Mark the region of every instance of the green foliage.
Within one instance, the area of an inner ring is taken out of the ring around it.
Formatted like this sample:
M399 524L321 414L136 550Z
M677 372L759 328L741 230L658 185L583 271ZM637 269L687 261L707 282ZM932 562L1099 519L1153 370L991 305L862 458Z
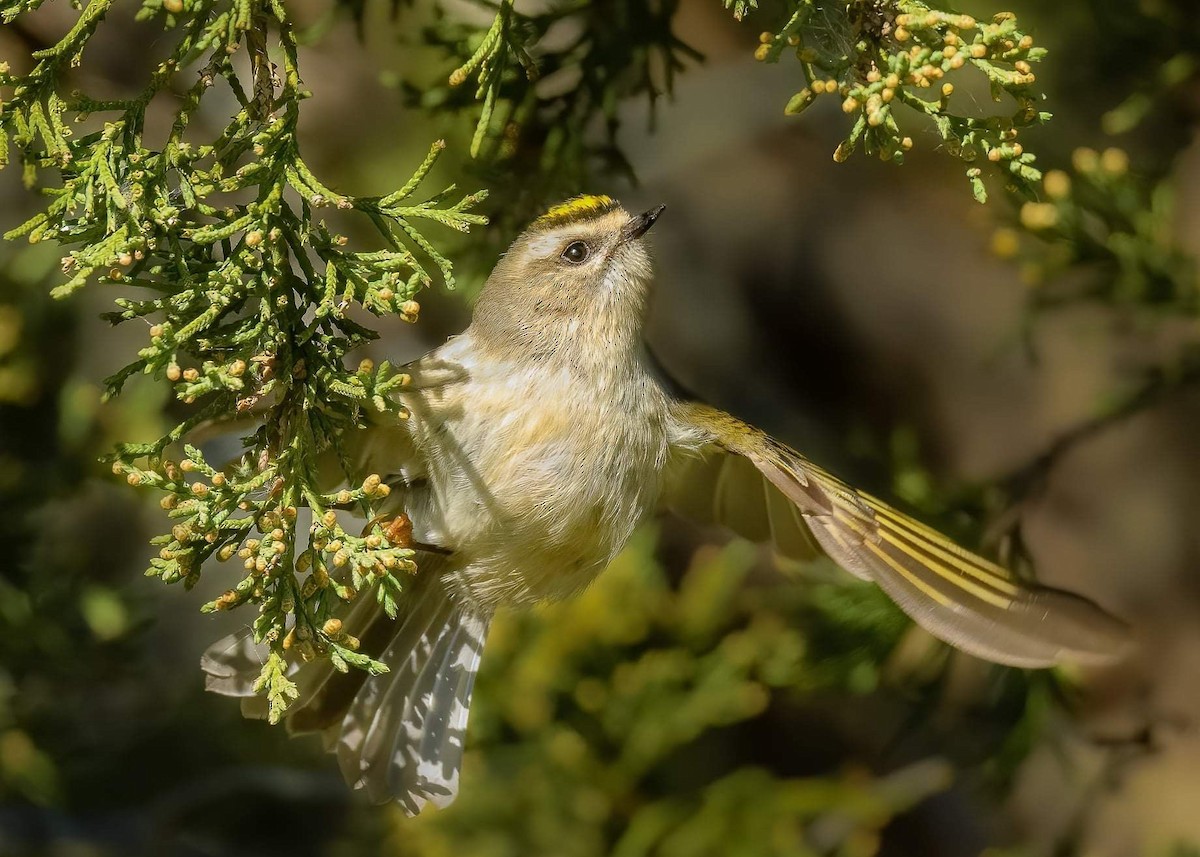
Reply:
M1033 166L1036 157L1018 141L1021 129L1049 120L1050 114L1039 110L1032 64L1045 57L1011 12L999 13L988 23L914 0L855 0L833 13L815 0L793 0L786 4L788 16L781 28L763 33L755 57L763 62L778 62L786 51L795 54L807 84L786 104L785 113L800 114L825 93L842 97L842 111L855 118L851 130L834 154L835 161L844 162L858 147L886 161L902 163L914 140L899 123L923 118L933 126L947 153L971 164L982 159L998 167L1008 189L1033 197L1042 173ZM953 98L956 80L966 84L967 69L985 77L994 102L1010 105L997 115L983 116L964 114L962 101ZM981 168L973 165L966 170L975 197L981 203L988 199ZM753 4L739 4L735 12L740 20ZM937 99L926 97L933 90Z
M1131 172L1127 153L1115 147L1101 153L1082 147L1072 154L1072 173L1056 169L1046 175L1044 202L1027 202L1019 209L1018 226L1031 237L1025 246L1023 275L1031 287L1034 309L1047 309L1083 300L1094 300L1129 308L1139 308L1162 314L1193 316L1199 309L1195 261L1176 241L1172 183L1166 181L1152 182ZM994 239L994 246L1005 255L1018 256L1022 249L1016 233L999 233ZM1072 269L1087 273L1073 282L1061 276Z
M256 638L271 642L277 655L294 643L304 658L329 653L338 667L381 668L327 626L336 607L370 589L388 606L401 586L398 574L412 569L407 544L386 542L386 525L355 538L342 530L330 508L358 507L371 518L388 489L373 475L356 490L323 494L317 459L367 412L396 413L391 394L408 380L385 364L345 368L346 352L376 335L351 318L351 307L417 319L416 291L438 278L453 287L451 264L424 234L428 224L464 230L485 220L471 211L483 193L452 199L453 186L423 199L413 197L444 145L438 141L404 186L380 197L349 197L324 186L301 157L297 135L300 104L308 95L301 82L293 20L282 2L147 0L138 18L159 20L175 34L142 91L131 99L100 101L78 92L63 95L63 75L80 61L92 35L110 11L111 0L93 0L59 43L34 53L28 74L0 73L0 87L10 90L0 120L0 133L20 154L29 184L47 167L59 170L62 185L43 188L50 200L44 210L6 235L36 243L51 239L73 248L61 261L68 280L53 293L65 297L93 279L121 287L112 323L154 318L147 346L107 383L112 397L137 373L168 381L189 413L154 443L120 445L112 469L133 484L162 490L173 529L152 541L161 549L147 573L191 588L209 556L242 558L247 575L208 609L257 605ZM178 464L167 457L197 426L239 415L254 416L258 427L243 438L245 454L228 468L211 464L192 446ZM146 140L147 107L189 68L199 73L183 94L164 141ZM193 140L192 121L209 93L221 86L241 107L215 139ZM375 226L384 249L355 251L320 216L324 210L360 212ZM308 506L315 517L307 547L298 535L299 506ZM263 687L280 688L267 663ZM36 3L7 9L10 19ZM76 136L73 123L95 128Z

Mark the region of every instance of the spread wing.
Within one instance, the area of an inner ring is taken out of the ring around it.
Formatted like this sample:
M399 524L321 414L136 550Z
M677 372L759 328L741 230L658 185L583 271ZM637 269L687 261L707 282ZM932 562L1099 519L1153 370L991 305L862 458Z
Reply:
M857 492L795 451L725 413L698 403L677 403L674 414L684 431L706 440L697 454L679 457L669 475L665 502L670 509L702 522L719 523L752 540L770 541L786 556L808 560L823 553L851 574L876 583L915 621L938 638L983 659L1020 667L1047 667L1063 661L1102 663L1117 659L1127 647L1127 627L1082 596L1022 581L1004 568L961 548L935 531L869 495Z

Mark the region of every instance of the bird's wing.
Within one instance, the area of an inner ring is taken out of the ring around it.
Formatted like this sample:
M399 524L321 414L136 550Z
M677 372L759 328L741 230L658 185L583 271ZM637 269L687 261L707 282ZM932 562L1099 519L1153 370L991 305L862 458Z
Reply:
M983 659L1020 667L1046 667L1060 662L1101 663L1115 660L1127 649L1127 628L1083 596L1022 581L1007 570L954 544L947 538L871 496L855 490L764 433L720 411L701 404L679 402L673 411L683 433L703 440L698 453L678 456L668 477L665 505L684 516L721 524L752 540L771 541L782 554L804 560L823 553L848 572L879 585L908 615L936 637Z

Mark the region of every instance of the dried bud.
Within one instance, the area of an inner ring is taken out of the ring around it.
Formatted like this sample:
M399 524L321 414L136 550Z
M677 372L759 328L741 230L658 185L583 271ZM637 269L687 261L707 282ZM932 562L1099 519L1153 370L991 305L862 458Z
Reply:
M400 514L393 519L384 530L384 535L390 544L401 547L411 547L413 526L411 519L405 514Z
M324 623L322 630L325 635L331 637L335 637L342 632L343 624L341 620L336 618L331 618Z

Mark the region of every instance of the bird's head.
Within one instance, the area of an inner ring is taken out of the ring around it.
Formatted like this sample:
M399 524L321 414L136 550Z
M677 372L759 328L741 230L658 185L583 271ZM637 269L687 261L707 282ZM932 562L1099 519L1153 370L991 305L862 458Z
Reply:
M474 312L473 331L487 346L542 355L590 353L615 357L622 348L637 348L653 268L644 236L666 206L632 216L608 196L580 196L554 206L532 223L513 243L492 272L479 297Z

